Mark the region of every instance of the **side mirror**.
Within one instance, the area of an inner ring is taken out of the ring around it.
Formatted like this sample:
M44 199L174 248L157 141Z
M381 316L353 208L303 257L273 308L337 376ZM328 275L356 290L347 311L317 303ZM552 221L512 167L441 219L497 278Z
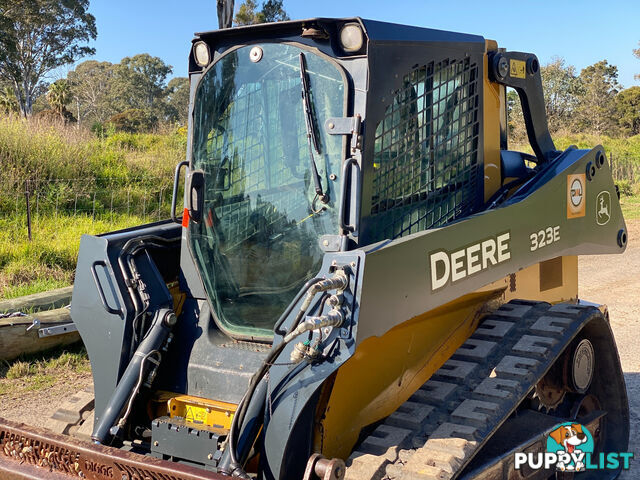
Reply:
M189 211L189 217L193 222L198 223L202 220L204 207L205 179L203 170L194 170L189 173L187 177L186 187L187 191L187 207Z

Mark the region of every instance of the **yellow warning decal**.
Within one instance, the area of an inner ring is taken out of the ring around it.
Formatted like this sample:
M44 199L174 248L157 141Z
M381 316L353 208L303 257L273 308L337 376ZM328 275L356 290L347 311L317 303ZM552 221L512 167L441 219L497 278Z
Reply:
M526 78L526 65L525 61L516 60L514 59L510 59L510 76L516 78L520 78L522 79Z
M182 417L188 422L195 424L203 424L216 429L227 432L230 428L232 419L235 413L237 406L234 404L202 398L179 394L173 397L170 397L167 403L168 411L170 417Z

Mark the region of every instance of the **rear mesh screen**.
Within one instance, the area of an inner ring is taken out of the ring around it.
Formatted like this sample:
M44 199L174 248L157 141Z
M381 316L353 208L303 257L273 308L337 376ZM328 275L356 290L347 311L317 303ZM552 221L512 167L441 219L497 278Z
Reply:
M374 171L371 219L373 241L399 237L442 225L471 213L478 196L478 163L479 113L478 67L467 58L459 61L447 60L418 67L404 77L402 88L395 92L393 101L387 108L383 119L377 126L375 136Z

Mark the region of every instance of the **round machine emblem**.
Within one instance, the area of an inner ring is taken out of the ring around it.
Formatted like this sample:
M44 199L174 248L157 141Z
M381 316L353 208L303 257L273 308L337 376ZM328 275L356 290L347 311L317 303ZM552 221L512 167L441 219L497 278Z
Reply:
M567 218L577 218L585 216L586 208L586 174L572 174L567 176Z
M579 178L575 178L571 184L571 201L574 207L579 207L583 200L583 188L581 180Z

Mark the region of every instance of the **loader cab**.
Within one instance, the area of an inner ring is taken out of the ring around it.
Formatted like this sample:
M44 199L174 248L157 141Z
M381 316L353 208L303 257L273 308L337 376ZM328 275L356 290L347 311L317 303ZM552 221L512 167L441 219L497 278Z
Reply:
M337 215L341 192L335 179L341 168L342 144L340 137L328 135L321 127L327 118L343 116L346 89L344 75L330 59L297 45L280 43L261 43L234 48L226 52L204 72L195 91L193 121L192 170L203 172L203 220L189 224L189 245L220 327L232 335L259 337L269 336L274 324L300 287L319 270L323 255L318 239L323 235L335 233L338 228ZM310 129L315 136L315 147L308 144L304 110L301 102L300 57L305 60L312 110ZM315 190L314 167L318 173L325 200L321 200Z
M319 271L325 251L347 250L437 227L472 213L482 202L482 64L485 47L482 37L355 19L321 19L237 28L200 34L194 39L190 62L191 92L189 146L190 176L201 179L187 184L186 198L191 209L183 243L183 271L209 303L217 327L233 338L270 341L274 324L303 284Z

